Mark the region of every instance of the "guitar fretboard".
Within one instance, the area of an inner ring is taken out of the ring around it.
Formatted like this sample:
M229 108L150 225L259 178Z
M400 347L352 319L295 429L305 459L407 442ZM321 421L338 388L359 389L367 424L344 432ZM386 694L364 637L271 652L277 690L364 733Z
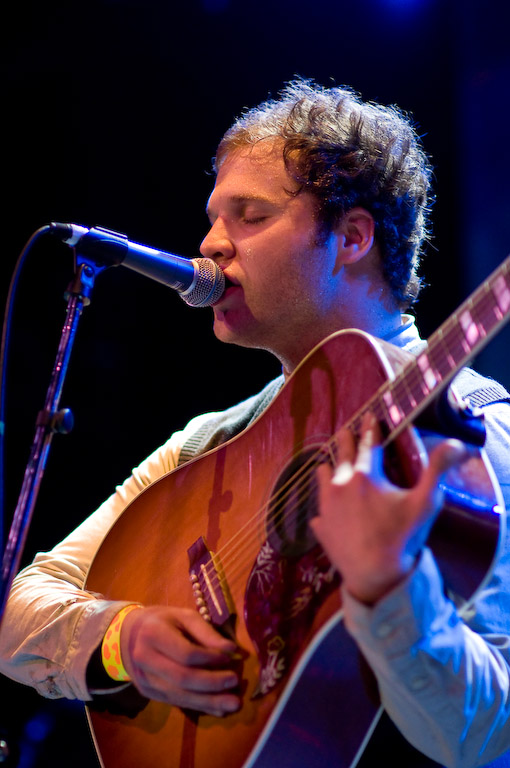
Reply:
M350 428L359 435L363 415L368 411L372 411L379 421L386 424L388 435L386 442L390 442L421 413L467 362L477 354L510 318L510 255L429 339L427 348L408 364L392 381L388 381L351 420Z

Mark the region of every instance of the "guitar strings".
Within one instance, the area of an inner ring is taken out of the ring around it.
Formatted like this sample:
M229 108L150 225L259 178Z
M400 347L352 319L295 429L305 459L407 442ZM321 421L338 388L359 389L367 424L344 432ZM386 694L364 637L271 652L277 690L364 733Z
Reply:
M336 454L336 434L330 437L296 472L289 477L276 494L272 495L264 506L255 512L251 517L222 548L215 552L215 558L221 562L221 570L217 571L215 563L211 561L204 566L208 575L211 587L234 585L241 574L244 579L244 564L253 561L260 544L260 537L255 535L263 519L272 517L273 513L280 507L286 509L280 521L280 525L291 524L295 521L295 516L306 501L315 496L317 488L314 474L317 467ZM381 410L372 406L377 405L377 394L344 425L356 434L359 434L362 419L365 412ZM292 502L291 496L300 501L296 504ZM389 443L391 439L390 434L383 444ZM384 417L384 413L380 411L378 415L380 419Z
M232 549L236 559L240 561L240 566L244 564L239 555L243 553L243 541L240 536L247 537L243 540L249 544L253 543L253 533L260 525L261 517L267 508L272 514L277 506L283 506L292 494L300 496L303 486L307 483L319 464L324 463L328 456L336 455L335 445L336 441L336 435L332 435L292 476L278 489L277 495L272 496L263 507L255 512L227 543L215 553L215 557L220 558L224 569L230 566L228 559ZM387 410L380 394L387 390L389 384L394 385L398 379L390 382L385 380L372 396L343 426L351 430L355 435L359 436L363 417L366 412L372 411L379 422L388 422ZM290 521L297 508L290 507L281 521ZM394 437L396 430L389 429L389 434L382 444L384 448ZM403 419L400 425L400 431L411 423L408 419ZM405 379L403 386L401 382L396 386L406 389ZM215 567L213 563L208 566L213 571Z
M261 516L267 507L270 517L279 506L286 509L279 524L294 522L294 516L305 501L316 494L317 484L311 480L318 465L335 455L336 435L333 435L289 478L263 508L256 511L252 517L214 556L220 558L223 573L229 568L229 575L218 575L213 562L205 566L210 573L211 583L235 582L239 569L244 564L243 551L249 550L254 541L257 550L258 539L252 535L260 525ZM413 410L416 406L416 392L422 400L432 390L435 394L436 386L430 388L425 384L423 373L415 362L408 365L393 380L384 382L369 400L344 426L359 436L359 426L365 412L372 410L378 419L388 425L387 412L381 395L392 388L396 402L403 403L402 393ZM472 302L468 301L431 337L427 351L428 359L432 361L437 352L441 352L439 363L447 359L451 371L461 366L471 353L471 348L466 349L458 339L459 313L471 307ZM499 319L494 311L494 303L487 294L491 287L487 284L477 304L478 316ZM411 418L404 416L401 421L399 432L410 424ZM386 446L395 436L397 429L390 429L390 433L382 445ZM439 376L439 383L445 378L435 360L434 373ZM285 505L292 494L299 499L298 505ZM234 552L234 564L237 568L231 567L228 561L230 551ZM485 330L483 325L478 322L477 326ZM253 559L251 552L248 556Z
M270 517L278 507L284 506L292 494L300 499L299 505L287 504L287 509L279 524L293 522L296 511L316 491L316 483L310 482L314 477L317 466L336 454L336 434L334 434L291 475L286 481L261 509L257 510L252 516L214 555L221 563L221 575L216 569L215 563L211 561L205 565L211 585L235 583L238 575L244 572L245 563L253 560L253 550L258 551L260 542L258 537L254 535L260 527L260 521L264 518L267 509ZM376 418L384 419L384 412L377 413L377 395L383 387L380 388L373 397L343 425L359 436L363 414L369 410L376 411ZM233 562L229 561L233 553Z
M316 490L316 486L312 487L310 493L310 479L319 464L324 463L328 456L335 455L336 434L334 434L282 485L277 494L269 498L267 504L257 511L215 555L221 562L222 570L225 575L218 575L213 561L204 566L207 570L211 584L235 583L236 578L241 569L244 575L244 565L248 558L253 561L252 549L258 550L259 541L254 534L264 516L266 509L271 513L279 506L283 506L292 493L301 500L298 507L290 505L282 518L282 522L292 522L297 508ZM387 410L381 396L390 386L406 389L406 382L399 382L398 377L392 381L385 381L373 395L343 426L350 429L355 435L360 436L362 418L366 412L372 411L379 422L387 422ZM383 448L390 443L397 431L389 429L389 434L382 443ZM403 419L399 426L399 432L410 424L410 419ZM235 556L232 566L228 560L232 551ZM302 493L304 487L309 489L307 496ZM225 572L229 569L228 578ZM247 549L249 553L244 557Z
M215 558L220 559L223 575L219 575L213 561L205 565L211 585L235 582L240 571L244 574L244 566L248 559L253 560L253 549L258 550L260 541L254 534L260 527L260 521L266 517L270 517L279 506L284 506L292 494L301 500L298 506L288 505L280 523L292 523L296 512L300 507L316 490L316 484L311 486L310 480L314 474L317 467L331 456L336 456L336 434L334 434L292 475L286 481L261 509L257 510L251 517L222 548L215 552ZM405 378L404 385L396 379L392 382L385 381L373 395L343 426L359 436L363 417L366 412L372 411L379 422L387 422L387 410L381 395L391 384L406 389ZM382 442L383 448L393 439L394 433L390 428L387 438ZM400 431L409 424L409 420L403 420ZM234 557L232 566L229 559L232 552ZM303 495L303 489L307 489L307 493ZM268 509L269 515L264 514Z

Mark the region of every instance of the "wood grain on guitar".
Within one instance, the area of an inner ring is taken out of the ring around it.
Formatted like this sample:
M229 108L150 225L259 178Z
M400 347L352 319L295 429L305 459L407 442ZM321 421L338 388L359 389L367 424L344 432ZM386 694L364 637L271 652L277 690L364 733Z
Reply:
M106 768L242 768L272 768L276 765L323 766L328 761L341 768L353 767L380 714L376 691L359 653L343 628L338 577L306 524L315 511L314 471L319 462L335 460L335 435L344 424L358 433L364 412L371 409L385 428L387 464L393 480L406 486L413 485L427 459L426 449L412 423L467 360L505 322L510 308L509 259L429 341L428 350L416 358L358 331L342 331L326 339L304 361L263 415L238 437L154 482L129 506L103 542L88 575L87 588L111 598L194 608L226 633L234 633L242 652L243 706L239 712L220 719L188 712L152 701L131 717L103 712L88 713L101 760ZM444 482L445 504L430 540L452 593L467 601L487 577L499 544L501 497L481 450L460 469L451 471Z

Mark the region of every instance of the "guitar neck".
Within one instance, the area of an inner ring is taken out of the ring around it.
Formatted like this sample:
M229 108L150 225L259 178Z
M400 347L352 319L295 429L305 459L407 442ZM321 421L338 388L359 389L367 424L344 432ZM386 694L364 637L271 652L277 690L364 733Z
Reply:
M360 433L362 419L365 412L372 411L380 422L386 425L388 435L385 443L389 442L414 421L417 417L448 384L464 365L481 351L492 337L496 335L510 318L510 255L430 338L426 349L408 364L395 379L387 382L353 418L349 425L356 434Z

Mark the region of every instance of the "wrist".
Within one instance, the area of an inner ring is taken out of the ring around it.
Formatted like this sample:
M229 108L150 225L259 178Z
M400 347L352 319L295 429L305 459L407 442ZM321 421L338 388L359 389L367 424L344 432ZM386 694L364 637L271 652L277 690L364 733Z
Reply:
M110 623L103 638L101 646L101 657L103 666L109 678L117 682L130 682L131 678L125 667L121 652L121 632L124 621L131 612L142 607L137 604L131 604L124 607L118 612Z
M405 556L400 559L399 563L392 568L388 567L384 569L380 567L376 574L372 573L362 575L357 578L344 578L343 583L343 588L358 602L366 605L370 607L374 605L395 589L408 578L416 563L416 558L413 556Z

